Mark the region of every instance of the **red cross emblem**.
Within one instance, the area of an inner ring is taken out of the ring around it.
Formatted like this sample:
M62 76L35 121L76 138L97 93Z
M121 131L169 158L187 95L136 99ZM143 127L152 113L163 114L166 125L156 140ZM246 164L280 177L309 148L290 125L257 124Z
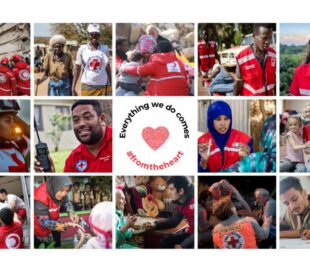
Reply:
M228 249L238 249L243 248L244 244L244 239L242 235L238 232L232 232L234 233L227 234L224 238L224 247Z
M96 71L99 67L100 69L101 64L101 60L97 58L93 58L90 62L89 65L89 69L93 71Z
M85 160L80 160L76 163L76 167L79 172L83 172L87 167L87 161Z

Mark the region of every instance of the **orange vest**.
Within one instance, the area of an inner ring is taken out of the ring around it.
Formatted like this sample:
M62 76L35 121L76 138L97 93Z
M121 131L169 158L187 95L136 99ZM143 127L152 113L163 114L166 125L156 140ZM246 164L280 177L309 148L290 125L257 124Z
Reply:
M59 206L53 201L48 192L47 187L47 183L45 182L38 187L34 189L34 200L40 202L45 205L49 207L49 216L48 218L52 220L56 220L59 218L60 210L60 206ZM36 236L41 237L45 237L52 233L52 230L48 229L42 227L38 219L36 214L34 212L34 232Z
M208 161L207 166L210 172L217 172L227 168L239 161L239 143L247 144L251 138L246 134L238 130L232 129L230 136L224 148L224 155L223 157L221 151L218 147L213 137L209 132L201 136L198 140L199 144L205 143L209 143L210 138L211 140L211 144L210 155Z
M224 228L219 231L213 231L213 242L216 247L222 249L256 249L257 247L255 235L251 222L242 222L236 223L231 225Z
M216 51L217 45L216 47L216 42L212 41L205 42L204 40L200 40L198 43L198 51L200 66L200 70L207 73L210 68L211 70L215 63L215 57Z
M242 96L270 96L274 95L275 91L276 77L276 51L272 48L268 48L267 52L267 56L265 64L265 68L263 69L260 63L254 54L250 46L242 51L237 55L237 60L239 65L242 78L244 82L243 87L241 93Z

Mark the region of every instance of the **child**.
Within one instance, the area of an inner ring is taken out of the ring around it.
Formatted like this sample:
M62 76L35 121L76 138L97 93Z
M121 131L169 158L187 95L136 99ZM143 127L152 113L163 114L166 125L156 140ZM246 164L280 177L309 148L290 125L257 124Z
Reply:
M288 132L286 134L286 153L285 160L280 163L280 172L288 172L292 170L295 172L305 172L306 170L304 162L303 150L310 147L310 142L303 144L302 127L302 121L300 117L292 115L288 119L287 124L287 128Z
M95 236L90 238L87 242L81 249L108 249L112 248L112 217L113 209L112 202L100 202L93 208L89 217L89 223ZM82 237L78 244L82 244L85 239L85 235L82 233ZM82 245L79 245L74 248L78 248Z
M303 126L305 126L309 124L310 124L310 103L307 103L305 106L304 113L301 117L303 122Z
M141 90L139 80L140 82L140 77L127 74L123 72L120 76L119 75L118 82L119 86L116 91L116 96L137 96L140 92ZM124 62L121 67L128 66L138 66L142 65L143 61L143 56L138 50L134 50L132 51L127 53L127 57L129 62Z
M30 145L29 141L30 131L29 126L20 118L17 115L20 108L16 100L0 100L0 172L27 172L28 170L26 162L25 157L29 150Z
M5 207L0 210L0 222L4 224L0 227L0 249L17 249L24 248L23 239L23 234L22 225L20 221L18 220L17 216L12 209Z

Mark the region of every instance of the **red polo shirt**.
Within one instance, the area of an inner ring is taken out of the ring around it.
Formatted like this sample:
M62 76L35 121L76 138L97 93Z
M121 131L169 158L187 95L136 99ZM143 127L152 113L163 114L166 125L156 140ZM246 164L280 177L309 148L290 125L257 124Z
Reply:
M310 64L305 64L298 66L295 71L292 82L290 86L289 92L291 95L300 96L310 96Z
M89 152L85 144L81 144L75 149L71 153L67 159L64 168L64 172L112 172L112 128L107 125L106 128L106 132L103 140L102 140L99 152L97 156L95 156Z

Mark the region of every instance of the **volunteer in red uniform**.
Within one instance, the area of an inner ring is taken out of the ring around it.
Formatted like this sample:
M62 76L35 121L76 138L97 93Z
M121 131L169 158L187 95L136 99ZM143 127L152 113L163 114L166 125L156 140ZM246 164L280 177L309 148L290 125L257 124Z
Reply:
M202 33L201 38L198 42L198 56L199 70L201 74L203 77L208 75L209 70L211 70L215 63L217 59L219 64L220 62L220 57L217 51L217 44L216 42L209 39L209 37L208 30L204 30Z
M73 128L75 135L81 144L73 150L66 160L64 168L64 172L112 172L112 128L106 124L102 108L98 100L78 100L73 104L71 109L72 113ZM44 171L37 160L35 163L35 169L38 173ZM52 172L55 172L54 164L50 157Z
M6 58L2 58L0 62L0 96L16 96L17 94L17 83L14 75L10 68L8 67L9 63L9 60Z
M176 227L184 219L186 219L188 223L188 228L186 232L182 232L178 233L162 238L160 242L160 248L194 248L194 206L194 187L189 181L188 177L182 176L172 176L168 181L168 188L171 192L173 201L176 206L176 210L171 217L163 221L158 221L154 224L146 223L146 230L154 230L170 228Z
M250 136L238 130L232 129L232 114L230 106L225 101L215 101L209 106L207 114L207 126L209 131L201 136L198 140L198 172L218 172L227 168L247 156L251 152L253 152L253 142Z
M0 228L0 249L20 249L24 248L23 235L22 223L18 220L17 216L12 209L5 207L0 210L0 220L3 224Z
M289 93L290 95L297 96L310 96L310 40L308 43L308 51L307 56L304 63L298 66L295 70L294 76L290 86Z
M265 218L264 224L260 227L256 220L250 217L246 217L240 218L237 214L236 209L228 196L226 196L217 201L213 205L213 213L221 222L216 225L213 230L213 242L215 248L224 249L253 249L257 248L257 240L263 240L268 238L269 233L269 229L272 217Z
M67 195L71 188L72 184L71 179L67 176L53 176L39 186L34 189L34 224L35 246L37 248L43 243L47 245L52 242L55 242L55 247L60 247L61 243L60 233L65 231L70 226L74 226L74 223L78 223L79 217L74 213L72 203L67 199ZM60 213L61 206L66 206L70 218L72 222L62 223L58 221Z
M253 39L254 43L239 53L236 58L237 62L237 67L236 71L237 77L234 90L234 95L249 96L270 96L275 95L276 83L276 51L269 46L271 42L273 34L272 25L270 24L259 23L253 25Z
M166 41L161 41L156 45L158 52L150 56L148 63L140 66L121 66L120 71L124 72L130 75L138 76L142 77L149 76L150 80L147 85L144 95L155 96L189 96L189 88L187 80L187 76L184 64L179 61L173 51L172 45L169 41L165 40Z
M0 172L27 172L28 170L26 162L25 157L29 151L30 145L30 129L28 125L17 115L20 108L16 100L0 100ZM20 133L16 132L17 126L21 131Z
M18 94L30 96L30 67L26 62L22 60L21 56L17 54L16 54L12 56L12 61L14 62L13 71L14 74L17 82L17 88Z

